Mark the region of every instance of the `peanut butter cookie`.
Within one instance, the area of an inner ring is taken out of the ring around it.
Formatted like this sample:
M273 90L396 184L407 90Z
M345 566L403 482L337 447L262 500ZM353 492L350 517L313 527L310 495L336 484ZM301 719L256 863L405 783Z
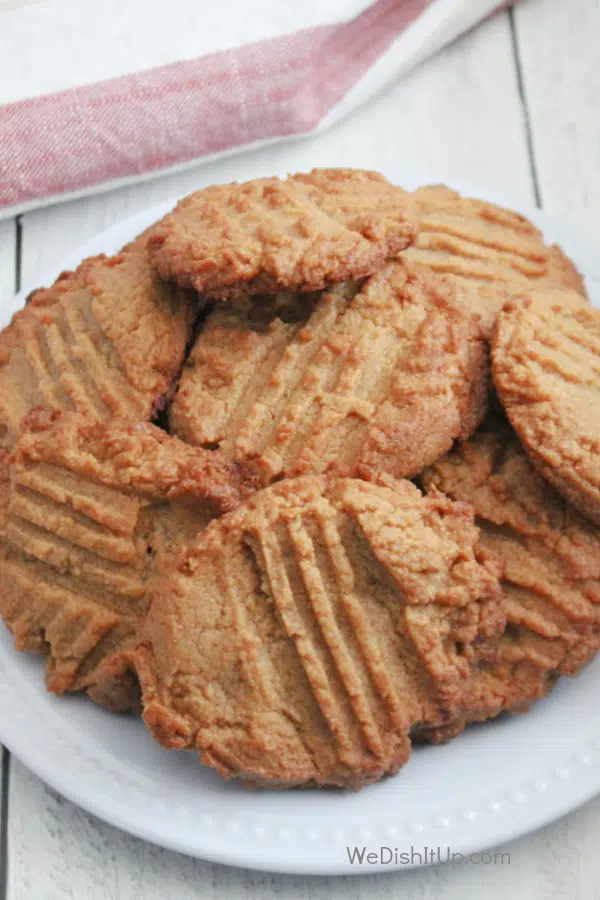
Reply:
M237 776L254 785L282 787L332 784L356 789L397 770L410 756L409 730L418 723L439 724L452 719L470 671L473 644L496 633L505 623L497 601L497 565L480 550L470 507L443 498L425 499L411 483L389 480L387 486L353 480L326 481L317 475L282 481L260 492L233 513L210 525L152 585L150 610L140 630L140 644L132 657L142 685L144 719L154 737L168 748L196 749L202 761L227 778Z
M7 469L2 456L0 543L2 574L0 585L0 611L20 650L37 651L47 657L47 687L56 693L85 690L95 700L114 710L133 709L140 703L137 679L119 661L122 652L135 642L135 627L146 609L146 588L162 555L197 535L220 511L233 509L250 491L251 483L238 468L216 454L186 445L152 425L116 419L107 424L92 423L78 414L36 409L26 416Z
M485 719L506 711L517 711L546 694L560 675L574 675L600 648L600 530L582 517L537 474L509 426L493 426L493 430L480 432L425 472L423 481L435 498L439 491L451 499L471 503L481 532L481 546L501 562L502 606L508 622L502 637L480 643L475 652L476 660L464 692L464 711L453 723L427 732L428 739L443 740L458 732L470 721Z
M565 291L532 295L521 302L509 302L499 317L492 347L494 381L501 401L526 451L541 473L582 512L600 524L600 311L587 304L576 293Z
M0 345L5 364L0 371L0 438L9 448L22 419L34 406L45 405L56 409L75 410L100 421L120 416L141 420L149 419L164 403L180 370L195 311L186 292L159 281L143 252L127 251L110 258L99 256L85 260L75 272L64 273L52 287L34 291L26 307L15 316Z
M219 449L234 460L257 459L263 469L265 483L277 477L329 471L369 478L382 472L401 477L412 476L447 451L455 438L465 439L473 432L485 413L488 394L487 347L476 318L456 302L455 290L425 268L397 260L361 284L352 281L320 295L287 294L230 303L210 314L185 364L178 391L170 410L171 430L186 441Z
M539 229L519 213L482 201L464 197L444 185L431 185L418 189L414 195L420 206L422 217L420 229L413 246L407 253L408 258L422 262L454 282L464 305L480 315L486 333L490 335L496 317L506 299L534 288L570 288L586 296L583 281L574 265L557 245L547 246Z
M148 241L150 259L161 277L195 289L206 296L223 299L241 294L276 293L284 290L309 291L322 289L344 280L360 278L373 272L412 242L418 227L417 204L407 192L392 185L379 173L350 169L316 169L309 173L293 175L284 180L275 177L205 188L185 198L154 229Z

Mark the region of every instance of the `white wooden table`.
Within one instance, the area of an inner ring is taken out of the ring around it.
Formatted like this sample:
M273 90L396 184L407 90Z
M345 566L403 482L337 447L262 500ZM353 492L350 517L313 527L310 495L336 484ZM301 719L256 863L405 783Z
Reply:
M321 164L374 165L430 171L437 180L475 185L514 198L515 203L536 204L581 226L600 248L600 0L523 0L516 9L493 18L433 59L346 122L316 140L300 141L202 168L202 176L219 181L226 166L243 178L251 161L269 172L277 169L300 170ZM57 897L96 900L131 900L208 898L381 898L390 896L462 898L548 900L552 898L600 898L600 797L562 820L508 846L511 866L440 867L401 873L325 879L278 876L232 869L179 856L125 835L96 820L53 793L4 750L3 760L0 847L0 900L52 900ZM0 224L0 304L22 285L34 285L39 274L65 253L109 225L150 204L192 189L200 175L197 169L96 197L43 209Z

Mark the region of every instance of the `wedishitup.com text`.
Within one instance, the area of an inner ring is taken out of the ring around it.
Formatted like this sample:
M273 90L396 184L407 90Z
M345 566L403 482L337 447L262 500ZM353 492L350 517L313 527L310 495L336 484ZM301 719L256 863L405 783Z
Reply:
M373 866L412 866L446 864L456 867L467 865L510 865L511 861L509 852L485 852L466 854L452 851L451 847L431 847L425 846L417 848L412 846L407 850L402 850L396 847L382 846L372 849L365 846L347 846L346 850L351 865L368 867Z

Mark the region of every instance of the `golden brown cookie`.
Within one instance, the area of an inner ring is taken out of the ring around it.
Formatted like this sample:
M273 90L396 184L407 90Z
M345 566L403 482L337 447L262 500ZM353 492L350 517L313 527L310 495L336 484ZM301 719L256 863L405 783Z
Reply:
M533 295L521 302L510 302L499 317L492 350L494 379L499 397L530 458L545 477L586 515L600 523L600 312L587 304L575 293L566 291Z
M431 185L416 190L415 195L422 212L421 226L413 247L407 251L408 258L428 265L454 282L465 305L471 310L480 314L485 331L490 334L496 317L506 299L534 288L570 288L586 296L583 281L574 265L557 245L547 246L540 231L529 220L515 212L483 201L463 197L444 185Z
M422 478L432 496L438 497L438 490L451 499L471 503L481 532L481 546L501 561L502 605L508 621L503 636L480 644L476 651L476 662L464 693L464 710L453 723L426 733L428 739L443 740L461 730L470 721L486 719L506 710L518 711L545 694L560 675L574 675L600 648L600 530L582 517L537 474L509 426L495 426L493 431L482 431L431 467Z
M190 443L219 448L231 459L258 458L267 482L277 477L329 471L370 478L382 472L398 476L412 476L449 449L455 438L467 439L485 413L488 392L487 349L476 318L456 303L453 290L425 268L398 261L389 264L363 284L347 283L323 295L276 295L273 299L257 298L221 306L209 316L184 366L179 388L169 413L172 431Z
M185 292L159 281L143 253L130 251L108 258L101 256L85 260L75 272L64 273L52 287L34 292L27 306L15 316L9 328L6 364L0 371L0 425L5 446L10 446L22 418L37 405L77 411L101 420L122 416L142 420L150 418L164 403L180 370L195 311Z
M10 472L9 455L7 451L0 449L0 534L7 521L10 487Z
M239 776L250 784L281 787L330 784L357 788L398 770L410 754L409 730L417 723L441 723L451 718L470 668L473 643L500 630L505 624L497 602L497 566L481 553L470 507L443 499L425 499L409 481L386 486L354 480L326 481L317 475L282 481L256 494L235 512L212 524L155 582L134 660L142 686L144 719L153 736L168 748L198 749L202 761L226 777Z
M54 289L38 289L31 292L26 298L25 302L26 306L25 310L19 310L13 316L9 325L0 330L0 369L8 363L12 351L20 342L19 321L24 318L26 320L31 316L26 307L39 307L52 305L60 295L62 289L71 284L75 273L69 271L61 273L54 285Z
M20 341L18 327L18 319L24 315L23 311L19 311L13 317L10 323L0 331L0 371L7 365L13 350L18 346Z
M411 244L418 227L416 204L407 192L392 185L378 173L351 169L316 169L309 173L293 175L284 180L275 177L205 188L185 198L155 228L148 242L149 256L161 277L195 289L206 296L223 299L241 294L276 293L283 290L307 291L318 290L345 280L364 277L381 267L385 261Z
M91 423L78 414L36 409L25 418L11 458L10 484L2 480L4 521L0 521L0 549L2 576L0 583L0 611L18 649L40 652L47 658L47 687L56 693L85 690L95 700L114 710L135 708L140 699L137 681L119 661L120 654L134 643L136 623L146 610L146 589L160 557L196 535L220 511L233 509L252 488L240 469L214 454L186 445L152 425L115 419L105 424Z

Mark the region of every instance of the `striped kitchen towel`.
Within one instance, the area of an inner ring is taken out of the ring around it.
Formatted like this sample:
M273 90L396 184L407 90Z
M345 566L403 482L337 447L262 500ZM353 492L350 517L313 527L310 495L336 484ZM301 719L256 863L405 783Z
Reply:
M353 110L406 71L498 9L511 4L497 0L377 0L368 4L361 0L216 0L106 0L92 4L79 0L0 0L0 218L41 205L192 165L198 160L286 138L321 131Z

